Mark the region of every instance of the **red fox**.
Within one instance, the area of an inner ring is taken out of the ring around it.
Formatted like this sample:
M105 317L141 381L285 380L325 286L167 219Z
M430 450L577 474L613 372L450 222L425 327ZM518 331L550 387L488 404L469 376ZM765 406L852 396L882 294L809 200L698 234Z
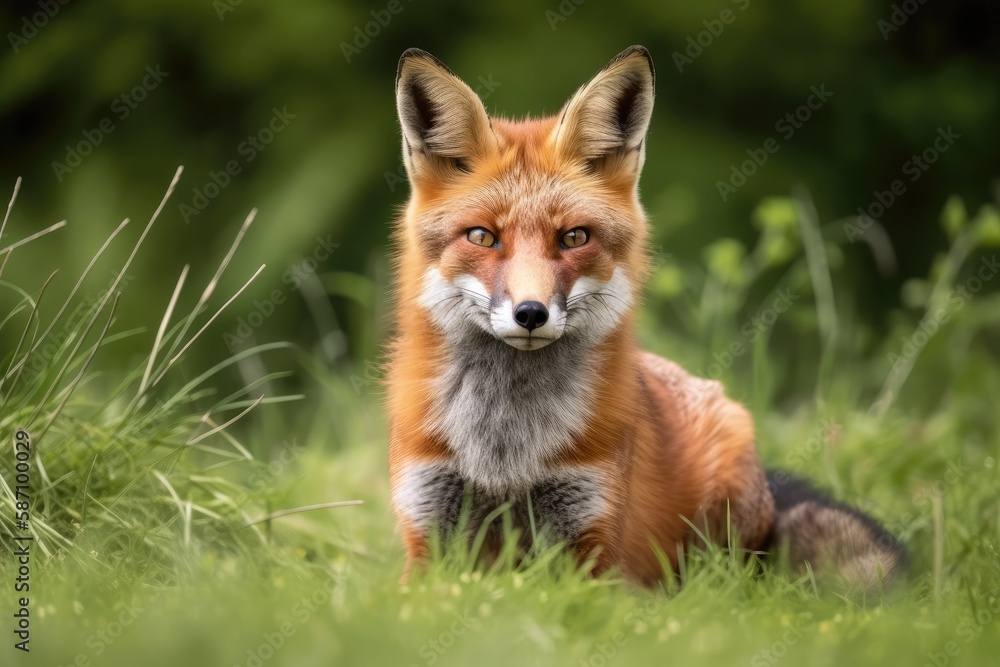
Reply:
M654 96L654 68L647 49L635 45L619 54L551 117L516 121L488 115L477 94L440 61L418 48L402 53L396 80L397 105L411 196L395 230L397 335L391 346L387 377L391 496L408 555L405 575L428 557L431 531L453 532L465 507L473 530L496 508L508 502L513 520L527 533L529 524L564 542L598 574L612 569L630 581L651 585L665 575L658 551L676 567L682 551L700 532L723 544L734 533L745 549L764 550L786 542L792 561L836 571L848 581L870 586L890 579L906 559L903 547L866 515L822 497L804 483L777 476L767 477L756 452L753 422L744 407L726 397L719 382L693 377L676 364L636 348L634 316L649 269L648 223L637 193Z

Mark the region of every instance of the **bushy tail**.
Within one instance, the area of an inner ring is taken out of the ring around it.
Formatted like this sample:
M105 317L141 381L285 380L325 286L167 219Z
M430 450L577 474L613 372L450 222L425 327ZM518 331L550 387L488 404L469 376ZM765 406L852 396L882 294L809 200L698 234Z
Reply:
M770 470L767 474L768 483L775 500L776 517L771 539L771 547L787 547L790 564L798 569L808 562L812 569L822 575L833 575L848 587L859 587L868 592L876 592L898 576L907 566L909 557L905 547L872 518L858 510L830 498L805 481L792 478L782 471Z

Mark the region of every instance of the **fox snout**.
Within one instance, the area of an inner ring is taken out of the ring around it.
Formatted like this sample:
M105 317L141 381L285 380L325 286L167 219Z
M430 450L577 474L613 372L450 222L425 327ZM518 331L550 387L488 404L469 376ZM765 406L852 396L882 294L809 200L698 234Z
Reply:
M508 344L519 349L530 350L542 348L562 336L565 325L566 317L565 307L567 296L556 286L561 277L552 268L552 262L539 253L514 249L505 263L499 267L490 315L490 323L494 334Z
M511 298L503 299L491 310L490 323L494 334L506 343L516 348L526 350L540 349L561 337L564 331L566 321L565 296L557 294L546 304L537 300L524 300L518 302Z
M622 268L615 269L610 278L605 280L590 276L579 276L566 288L555 288L546 295L540 290L516 291L498 279L495 290L472 274L464 274L448 279L434 267L426 273L420 304L438 326L453 340L465 338L469 331L480 330L516 349L528 351L541 349L567 336L581 343L597 343L618 326L622 318L633 305L633 286Z

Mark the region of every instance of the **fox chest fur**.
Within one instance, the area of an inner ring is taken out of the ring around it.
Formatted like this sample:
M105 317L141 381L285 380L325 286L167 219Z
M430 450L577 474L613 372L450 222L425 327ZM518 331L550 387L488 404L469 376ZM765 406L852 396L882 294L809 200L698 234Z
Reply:
M588 418L590 389L595 379L593 367L578 362L577 346L567 340L540 350L530 356L481 334L471 333L470 337L449 349L441 377L433 383L436 407L431 428L445 440L454 457L454 465L458 473L478 487L498 493L515 493L523 491L540 482L547 476L551 463L570 446L573 438L581 436Z
M591 412L592 385L596 381L595 368L578 362L584 344L567 339L527 356L481 332L469 331L447 348L440 376L429 383L432 399L427 419L428 431L444 443L448 454L445 460L415 466L404 474L397 500L399 510L418 525L435 524L447 530L456 526L464 500L468 495L470 519L475 525L501 504L509 503L516 520L526 526L532 521L550 528L559 539L572 539L601 514L604 507L602 471L594 467L565 465L560 460L583 434ZM536 516L528 517L529 508Z

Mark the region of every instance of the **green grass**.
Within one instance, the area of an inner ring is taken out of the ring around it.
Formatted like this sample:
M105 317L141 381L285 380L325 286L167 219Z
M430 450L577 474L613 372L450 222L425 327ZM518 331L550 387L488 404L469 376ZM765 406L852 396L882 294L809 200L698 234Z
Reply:
M388 510L381 432L338 454L304 451L281 477L288 489L279 499L288 508L331 498L360 498L366 504L274 520L252 538L238 538L239 527L212 544L203 537L207 521L197 521L187 546L180 512L152 485L142 491L158 497L160 525L151 525L156 513L78 536L74 549L80 556L38 566L32 665L68 664L80 652L99 664L143 664L254 665L250 651L268 656L267 641L283 645L263 665L601 664L602 652L616 652L615 664L650 664L690 659L696 664L775 664L764 651L788 664L925 664L927 656L957 647L961 652L953 664L987 664L999 647L1000 608L997 501L1000 494L994 461L963 458L962 439L945 417L926 424L898 417L876 429L863 416L841 426L836 467L850 483L849 500L862 501L906 537L916 557L911 578L883 599L861 601L815 592L811 579L768 569L760 576L721 552L695 555L686 565L683 582L672 590L638 591L616 580L592 581L577 575L563 553L549 551L516 568L474 572L461 557L445 558L405 587L397 584L402 558ZM814 425L806 415L780 427L791 440L806 441ZM891 452L869 457L875 441L912 449L904 464L894 464ZM966 468L953 484L942 473L949 458ZM943 542L941 572L936 576L933 549L936 538ZM123 613L130 623L112 643L99 633L116 633ZM934 520L935 498L941 498L943 519ZM129 607L144 609L131 621ZM198 489L187 489L197 503Z
M0 487L0 572L3 606L2 664L46 665L564 665L707 664L744 665L993 664L1000 647L1000 427L995 416L1000 383L995 370L996 297L984 293L963 304L904 371L885 360L966 274L982 222L950 219L955 246L915 295L883 342L856 327L836 257L841 250L801 196L761 208L762 246L748 252L721 244L708 252L705 267L669 263L659 267L643 317L642 338L695 370L740 337L741 326L766 300L775 269L803 296L775 327L790 328L816 348L778 349L763 335L722 374L732 393L753 407L764 461L806 476L883 520L914 553L910 576L884 595L854 598L768 562L761 567L721 550L694 553L658 590L638 590L613 577L597 580L581 576L566 553L553 546L518 563L477 570L465 549L449 549L406 585L397 584L404 559L388 505L385 425L367 362L335 373L305 356L297 372L308 401L267 408L285 415L280 429L251 414L228 429L196 439L251 407L299 398L264 391L287 375L260 371L240 391L217 391L213 382L248 359L280 350L279 343L244 352L209 369L187 368L183 355L169 363L225 300L215 295L199 298L188 315L168 317L144 331L101 333L114 300L70 303L68 334L33 377L12 377L0 390L0 431L9 443L16 428L26 428L39 443L32 461L31 653L12 650L14 559L14 502L9 486ZM2 276L0 286L15 299L3 327L24 327L24 346L0 354L0 371L21 359L45 330L37 325L45 302ZM152 353L123 376L92 370L87 359L113 353L115 335L146 336ZM13 450L3 447L0 478L12 485ZM282 510L350 500L364 503L279 515ZM830 283L814 298L811 280ZM788 246L774 255L775 238Z

